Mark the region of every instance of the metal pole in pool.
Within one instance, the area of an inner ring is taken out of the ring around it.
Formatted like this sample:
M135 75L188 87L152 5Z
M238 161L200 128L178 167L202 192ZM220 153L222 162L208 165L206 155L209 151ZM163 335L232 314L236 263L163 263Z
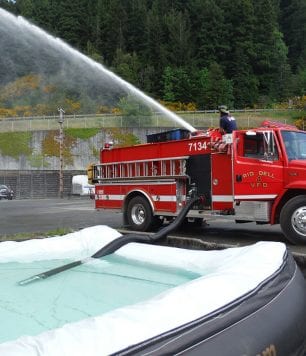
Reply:
M63 182L63 152L64 136L63 129L64 115L62 115L66 112L61 108L58 109L59 113L59 119L58 121L60 126L59 133L59 140L60 150L59 154L60 154L59 158L60 160L59 179L59 192L60 198L63 198L64 185Z

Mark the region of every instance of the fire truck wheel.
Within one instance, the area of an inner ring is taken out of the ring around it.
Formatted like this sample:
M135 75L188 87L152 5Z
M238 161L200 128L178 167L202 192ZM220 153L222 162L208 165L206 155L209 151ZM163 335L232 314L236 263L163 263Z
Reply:
M284 206L281 212L280 217L280 224L283 231L286 237L291 243L296 244L306 243L306 194L301 196L297 196L289 200Z
M146 198L139 196L135 196L137 197L132 198L128 205L127 210L127 218L129 226L134 230L139 231L149 231L152 227L154 220L154 218L151 207L149 203Z

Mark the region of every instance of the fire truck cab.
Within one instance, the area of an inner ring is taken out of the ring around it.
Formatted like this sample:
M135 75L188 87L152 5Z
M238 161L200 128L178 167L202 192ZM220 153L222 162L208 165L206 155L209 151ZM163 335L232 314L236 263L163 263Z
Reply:
M113 148L110 144L101 150L100 163L90 166L88 173L90 182L95 183L95 205L97 209L122 209L125 224L134 230L148 231L160 226L164 219L169 220L176 216L189 199L195 195L200 197L200 203L189 212L188 217L189 221L199 224L210 216L231 216L237 223L252 222L259 224L280 224L285 237L292 243L306 243L306 133L297 129L293 126L266 121L259 128L247 130L238 130L228 135L223 135L216 129L187 134L185 130L173 130L173 133L150 135L150 142L130 147Z

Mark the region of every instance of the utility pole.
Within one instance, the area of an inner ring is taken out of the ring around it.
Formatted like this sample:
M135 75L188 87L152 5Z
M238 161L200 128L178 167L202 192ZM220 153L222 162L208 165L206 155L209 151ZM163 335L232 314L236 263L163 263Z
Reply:
M59 158L60 160L59 179L59 194L60 198L63 198L64 186L63 167L64 167L63 156L64 135L63 128L64 119L64 115L62 115L66 112L61 108L58 109L59 113L59 121L58 119L59 125L59 138L60 150L60 154Z

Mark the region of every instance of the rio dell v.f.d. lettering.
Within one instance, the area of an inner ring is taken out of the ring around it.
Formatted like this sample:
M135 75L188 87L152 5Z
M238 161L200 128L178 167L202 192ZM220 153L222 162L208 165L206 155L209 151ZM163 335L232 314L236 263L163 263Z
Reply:
M262 170L258 171L258 176L265 177L267 177L273 179L275 178L273 173L268 171L260 171ZM242 177L245 178L253 177L255 176L255 172L253 171L248 171L250 172L246 172L242 174Z
M256 174L254 171L249 171L242 174L242 176L244 179L249 178L255 178L255 181L251 182L250 183L251 188L255 189L256 188L266 188L268 187L268 183L263 181L262 178L266 177L272 179L274 179L275 178L273 173L268 171L263 171L261 170Z

